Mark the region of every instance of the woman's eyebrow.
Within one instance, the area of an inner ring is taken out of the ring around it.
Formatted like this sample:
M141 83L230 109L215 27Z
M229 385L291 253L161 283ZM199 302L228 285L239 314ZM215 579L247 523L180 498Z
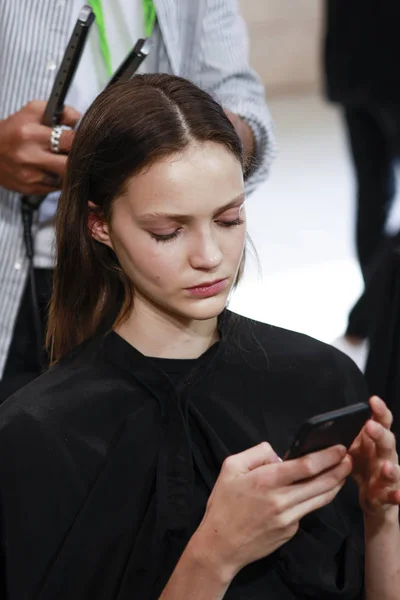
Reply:
M219 208L214 214L214 216L217 216L230 209L232 209L240 206L244 203L245 199L245 195L246 194L242 193L241 194L232 200L232 201L225 205Z
M151 213L146 213L138 217L142 221L149 221L157 219L167 219L176 221L187 222L194 218L190 215L186 215L178 213L172 213L155 212ZM223 206L219 208L215 211L214 216L217 216L230 209L235 208L239 206L244 202L246 194L242 193L231 201Z

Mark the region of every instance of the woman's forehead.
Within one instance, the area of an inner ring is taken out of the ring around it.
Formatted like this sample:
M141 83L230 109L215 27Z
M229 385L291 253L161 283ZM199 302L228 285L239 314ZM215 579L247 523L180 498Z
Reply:
M212 143L207 143L190 147L180 154L170 156L158 161L132 178L127 185L123 201L130 204L132 209L138 216L157 213L165 213L189 215L201 209L207 211L214 211L227 204L244 197L244 185L242 168L238 160L223 145Z

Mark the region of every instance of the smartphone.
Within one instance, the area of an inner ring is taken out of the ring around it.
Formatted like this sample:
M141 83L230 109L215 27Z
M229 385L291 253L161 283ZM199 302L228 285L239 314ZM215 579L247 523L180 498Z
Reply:
M357 436L365 423L371 417L371 412L368 404L364 403L358 403L340 409L324 413L313 417L302 424L290 448L283 459L288 460L301 457L306 454L322 450L335 445L342 445L349 448L354 440Z

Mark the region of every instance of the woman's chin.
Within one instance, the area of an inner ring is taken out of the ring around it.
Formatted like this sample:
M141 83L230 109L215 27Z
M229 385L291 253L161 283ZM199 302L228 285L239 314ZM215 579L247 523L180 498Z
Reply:
M218 295L213 297L193 300L189 302L185 303L185 305L179 307L179 312L188 319L199 320L208 320L217 317L222 313L226 306L228 298L226 294L222 295Z

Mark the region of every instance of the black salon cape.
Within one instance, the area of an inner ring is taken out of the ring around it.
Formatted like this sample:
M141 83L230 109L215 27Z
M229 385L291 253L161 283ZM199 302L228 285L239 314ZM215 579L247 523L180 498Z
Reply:
M226 313L220 320L220 342L207 351L176 390L166 375L114 332L94 339L3 404L0 409L0 463L2 582L6 589L1 597L10 600L156 600L167 582L185 546L203 516L208 497L225 458L267 439L281 456L286 451L301 421L317 413L368 399L363 378L351 361L337 350L304 336ZM363 547L355 530L360 516L352 490L345 488L337 499L327 507L305 518L297 535L274 554L241 570L225 595L225 600L360 600L363 596Z

